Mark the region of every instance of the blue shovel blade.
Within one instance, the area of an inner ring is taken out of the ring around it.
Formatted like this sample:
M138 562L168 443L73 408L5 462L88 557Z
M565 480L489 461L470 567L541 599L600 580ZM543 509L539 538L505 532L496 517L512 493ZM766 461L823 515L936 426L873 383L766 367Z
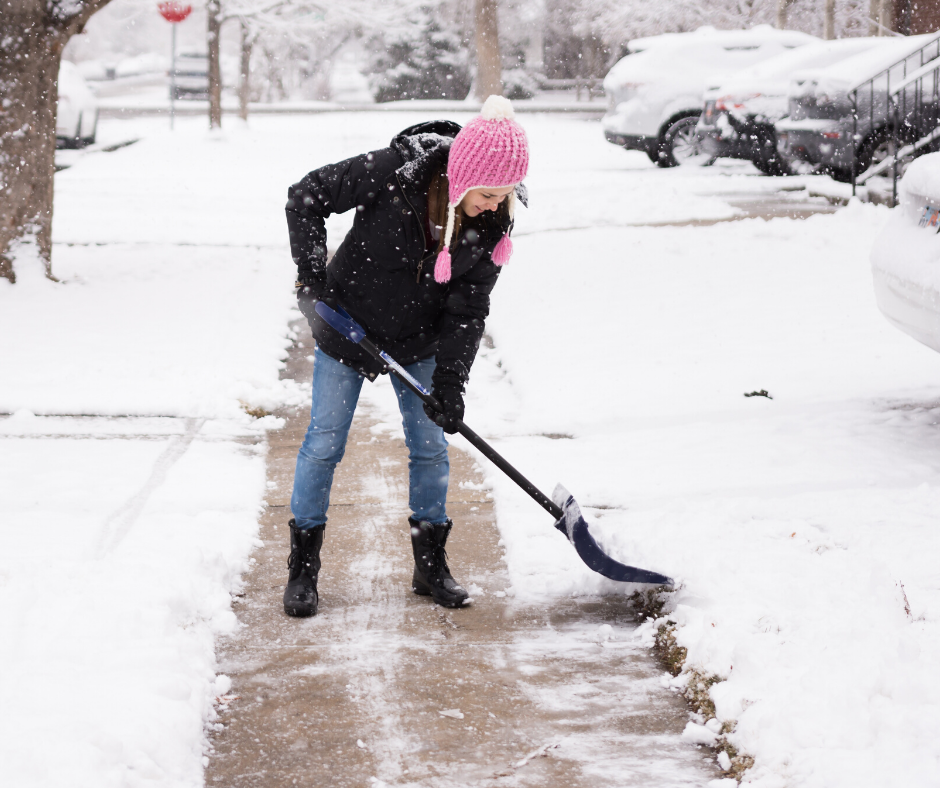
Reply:
M615 581L635 583L645 583L657 585L674 585L673 580L667 576L654 572L622 564L609 557L600 547L590 533L576 500L562 485L558 484L553 493L553 502L563 509L564 516L555 523L555 527L566 535L586 565L595 572Z

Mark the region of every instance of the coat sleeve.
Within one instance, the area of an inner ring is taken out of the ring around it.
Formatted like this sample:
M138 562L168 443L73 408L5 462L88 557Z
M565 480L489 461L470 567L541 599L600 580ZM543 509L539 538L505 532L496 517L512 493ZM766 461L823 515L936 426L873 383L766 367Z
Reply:
M466 384L485 329L485 320L489 312L490 294L494 288L501 269L492 263L488 253L463 275L452 282L446 299L436 359L436 366L433 379L435 385L458 382L462 388Z
M332 214L345 212L369 204L375 200L386 179L403 163L401 155L392 148L385 148L322 167L311 172L289 189L286 211L292 257L298 269L298 282L309 283L324 278L327 258L327 239L325 219Z

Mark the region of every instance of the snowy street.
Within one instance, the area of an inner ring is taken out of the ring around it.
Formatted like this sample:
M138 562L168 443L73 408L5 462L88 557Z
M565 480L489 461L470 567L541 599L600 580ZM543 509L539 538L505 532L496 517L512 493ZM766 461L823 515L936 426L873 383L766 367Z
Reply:
M685 652L682 674L656 677L659 687L678 696L691 680L707 679L717 721L694 712L679 740L721 770L750 763L743 784L766 788L924 788L940 785L940 585L937 513L940 508L940 356L891 327L875 306L868 255L890 209L856 202L838 210L808 192L812 178L767 178L743 161L668 170L605 142L598 121L555 114L518 115L531 141L530 207L516 216L515 254L494 292L486 342L471 373L465 420L547 493L560 481L578 498L597 538L616 559L673 576L679 586L631 637L631 649L671 637ZM231 602L254 558L265 499L268 434L284 426L273 410L305 404L310 392L282 374L297 317L283 206L288 186L317 166L386 145L396 132L434 113L362 113L252 118L247 127L226 116L223 132L209 135L203 118L180 118L172 134L164 118L100 121L99 147L140 140L118 150L74 156L56 178L53 284L23 261L16 286L0 281L0 673L0 782L18 786L200 786L209 760L208 732L231 685L216 660L219 639L239 630ZM551 526L551 518L482 458L478 467L494 497L508 603L514 609L623 599L636 591L593 574ZM390 384L384 377L363 395L380 433L401 423ZM693 785L688 773L662 762L659 784ZM329 220L330 246L338 245L350 218ZM599 768L598 785L617 785L618 775ZM405 494L393 485L394 505L404 511Z

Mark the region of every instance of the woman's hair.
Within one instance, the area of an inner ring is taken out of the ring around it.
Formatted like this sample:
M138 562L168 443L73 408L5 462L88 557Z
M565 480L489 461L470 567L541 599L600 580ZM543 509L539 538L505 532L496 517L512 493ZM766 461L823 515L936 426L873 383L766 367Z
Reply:
M445 170L440 170L431 177L428 193L428 212L430 220L433 224L440 228L440 237L436 252L440 253L444 249L445 236L444 229L446 228L449 196L449 181ZM455 219L452 243L457 241L460 235L462 225L468 221L474 221L464 213L462 206L457 206L455 212ZM502 223L509 215L509 203L510 197L500 203L496 213Z

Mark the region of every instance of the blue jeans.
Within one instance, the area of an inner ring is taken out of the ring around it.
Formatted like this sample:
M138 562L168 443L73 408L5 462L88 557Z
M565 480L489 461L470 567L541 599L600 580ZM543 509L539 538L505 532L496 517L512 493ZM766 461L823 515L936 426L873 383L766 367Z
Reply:
M315 352L312 391L311 421L297 458L291 507L298 528L303 529L325 524L334 471L344 454L347 439L364 378L357 372L330 357L317 348ZM443 430L426 417L421 400L411 392L393 375L391 379L401 411L406 444L409 450L410 507L416 519L438 524L447 521L445 506L449 477L448 445ZM430 357L405 367L426 389L431 390L435 359Z

